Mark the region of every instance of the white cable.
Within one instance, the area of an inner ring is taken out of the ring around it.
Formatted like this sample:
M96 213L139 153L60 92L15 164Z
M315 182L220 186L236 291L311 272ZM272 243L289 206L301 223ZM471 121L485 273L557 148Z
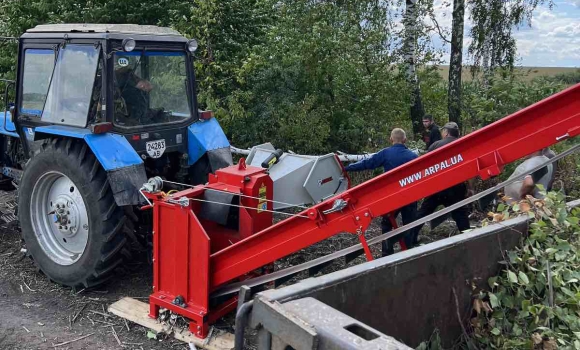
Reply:
M196 198L186 198L191 201L196 201L216 204L241 208L259 211L269 212L283 215L300 217L309 219L308 218L308 216L298 214L294 214L276 211L270 210L251 207L239 205L228 203L224 203L220 202L212 201ZM174 204L180 204L178 200L174 200L170 199L166 201Z
M216 189L204 187L204 190L208 191L213 191L223 193L236 195L242 197L261 200L263 201L281 204L286 205L292 207L296 207L304 209L308 209L308 207L289 203L272 200L265 199L263 198L246 195L243 194L230 192ZM179 185L186 187L194 188L197 186L186 184L184 184L176 182L171 181L163 180L163 182Z

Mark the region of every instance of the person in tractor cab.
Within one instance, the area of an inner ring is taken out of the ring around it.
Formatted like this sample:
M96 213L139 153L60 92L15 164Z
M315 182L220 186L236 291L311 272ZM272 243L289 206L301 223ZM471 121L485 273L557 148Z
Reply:
M469 195L473 195L472 185L470 181L467 186L464 182L444 190L426 198L418 211L417 218L419 219L431 214L441 205L448 207L464 199ZM433 143L428 149L428 153L458 139L460 135L458 125L453 122L449 122L442 127L441 132L442 139ZM456 223L459 230L462 231L469 229L470 225L468 215L468 210L465 205L451 212L451 216ZM413 230L413 244L418 244L418 235L423 225L422 223Z
M410 150L405 146L406 140L406 134L404 129L396 128L391 131L390 141L393 145L380 151L368 158L361 160L346 167L345 170L349 172L354 171L371 170L379 167L383 167L385 173L418 157L415 153ZM414 202L382 217L381 225L382 233L390 232L393 227L391 221L390 214L395 218L401 212L403 224L412 223L415 219L418 204ZM392 237L382 242L382 256L393 254L394 250L394 243L400 238L396 237ZM411 232L407 231L403 235L405 243L408 249L413 245Z
M550 190L554 179L554 168L552 164L546 166L533 173L529 173L529 171L552 158L554 154L548 149L543 149L529 155L515 170L512 174L509 179L522 174L527 173L529 174L522 180L516 181L504 188L504 192L507 197L507 201L509 204L513 204L524 198L528 195L541 199L544 197L540 189L537 185L542 185L544 190ZM547 155L551 155L552 157L548 157Z
M434 143L441 140L441 136L439 128L435 123L432 115L425 115L422 120L425 130L422 138L426 145L426 150Z
M139 125L146 123L145 120L149 118L150 93L154 86L147 80L141 78L134 72L139 63L135 63L135 67L132 67L122 60L127 58L121 58L117 61L124 64L116 63L115 68L116 89L115 96L115 114L117 119L122 123L130 125L134 124Z

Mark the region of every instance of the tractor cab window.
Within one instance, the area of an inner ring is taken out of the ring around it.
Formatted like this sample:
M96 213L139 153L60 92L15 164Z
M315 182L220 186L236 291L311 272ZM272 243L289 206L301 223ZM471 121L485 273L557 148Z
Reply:
M89 110L91 105L97 69L99 62L99 49L92 45L79 45L69 44L59 50L58 57L54 68L46 101L42 115L41 120L52 123L69 125L83 127L87 126L87 121Z
M24 63L22 89L22 97L20 106L21 112L28 115L40 117L45 103L54 66L55 54L53 50L49 49L26 49L24 53Z
M143 51L144 52L117 52L114 56L115 73L114 78L114 106L115 124L128 127L137 127L170 122L179 122L191 117L189 106L186 67L186 53L177 52Z

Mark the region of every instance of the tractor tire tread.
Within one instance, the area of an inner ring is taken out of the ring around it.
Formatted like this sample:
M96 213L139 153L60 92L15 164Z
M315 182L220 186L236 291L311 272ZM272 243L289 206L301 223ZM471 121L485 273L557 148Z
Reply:
M116 225L108 232L110 233L105 233L105 241L107 242L111 242L115 240L115 239L118 235L122 235L123 231L124 226L125 228L126 222L126 217L123 217L122 219L118 221Z
M113 276L115 271L130 257L126 248L127 239L124 228L127 221L124 209L116 205L108 180L106 173L94 155L82 140L66 140L59 138L52 138L44 141L39 150L38 160L34 157L30 159L25 170L25 178L27 168L45 166L49 162L50 157L56 158L54 162L61 164L77 164L85 178L79 181L78 174L76 179L79 189L82 182L82 191L89 215L90 235L96 235L93 241L90 236L86 251L82 254L90 254L84 262L82 271L76 267L70 278L63 277L56 272L56 268L48 264L44 266L30 255L36 266L48 279L71 287L86 288L95 286L104 282ZM23 228L23 237L30 240L34 233L25 234L25 231L32 231L31 227ZM61 171L66 175L70 177L72 173L64 167ZM30 192L34 185L22 186ZM19 214L21 223L23 223L23 212ZM90 243L97 244L89 251ZM51 154L42 157L42 152ZM30 253L30 245L27 241L27 247Z
M126 236L121 238L123 239L119 242L117 244L112 250L107 253L106 253L101 256L101 261L104 263L108 262L108 261L116 256L124 247L127 242Z

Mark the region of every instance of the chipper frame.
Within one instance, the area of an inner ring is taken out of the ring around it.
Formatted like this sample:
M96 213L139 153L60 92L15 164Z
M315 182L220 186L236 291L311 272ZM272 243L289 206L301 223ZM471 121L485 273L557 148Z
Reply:
M372 219L476 176L484 180L499 175L504 165L563 140L576 136L580 133L580 84L568 89L528 107L415 160L326 200L274 225L272 223L272 182L265 169L245 165L243 158L237 165L218 170L205 186L198 186L168 195L161 192L162 184L153 182L146 195L152 202L154 221L154 285L150 300L150 317L157 318L160 306L190 319L190 330L200 338L206 337L211 323L235 308L237 300L235 296L220 303L211 294L230 283L242 281L263 272L259 269L283 257L341 232L347 232L358 235L368 259L372 259L364 234Z

